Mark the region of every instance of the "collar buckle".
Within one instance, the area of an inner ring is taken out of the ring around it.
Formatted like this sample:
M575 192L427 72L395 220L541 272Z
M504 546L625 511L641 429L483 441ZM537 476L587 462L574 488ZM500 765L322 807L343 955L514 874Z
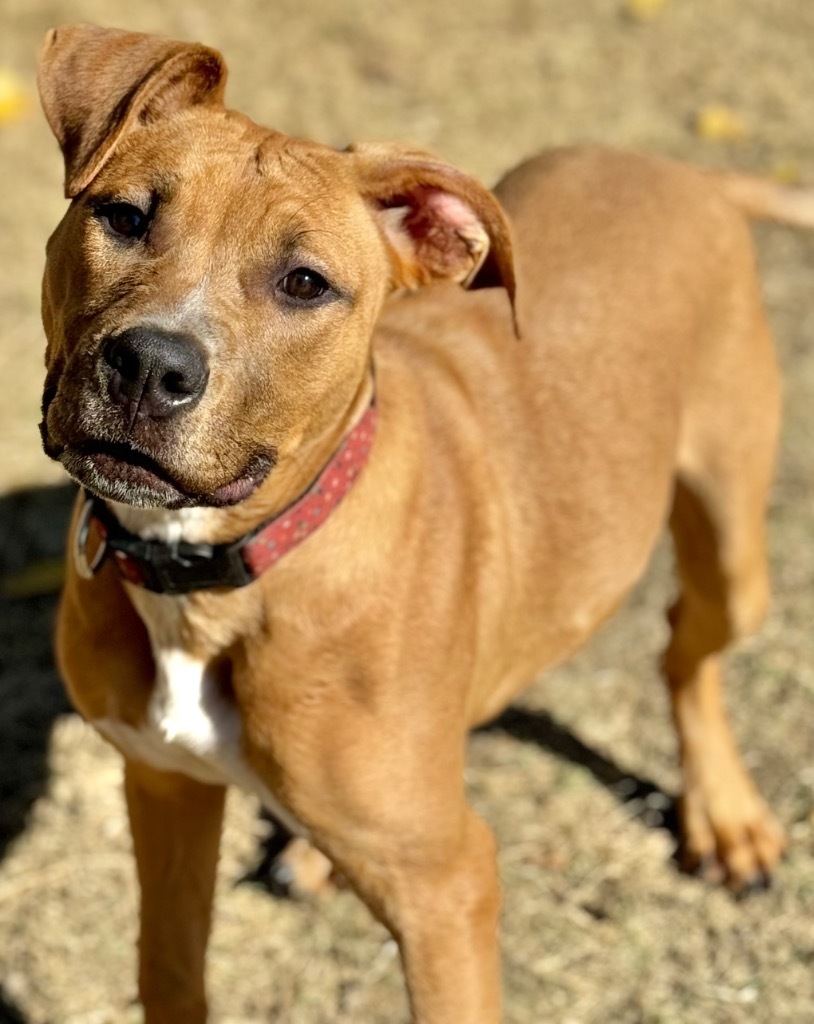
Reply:
M226 545L191 544L184 542L166 543L143 540L133 535L110 538L109 545L115 553L126 579L130 574L125 569L133 570L138 582L148 590L177 596L195 590L223 587L230 588L245 586L254 580L241 555L242 542Z
M73 553L74 564L80 577L86 580L92 579L101 566L108 554L108 548L107 537L103 534L100 539L99 545L92 559L88 559L87 546L91 523L94 518L96 507L95 499L85 491L85 501L81 509L74 534Z

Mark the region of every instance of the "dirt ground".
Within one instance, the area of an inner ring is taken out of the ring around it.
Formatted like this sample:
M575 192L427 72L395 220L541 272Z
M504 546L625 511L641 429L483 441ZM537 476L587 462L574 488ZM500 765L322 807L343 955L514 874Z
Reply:
M507 1023L519 1024L803 1024L814 1019L814 556L814 239L775 226L756 230L765 294L787 381L786 425L770 523L775 599L769 622L730 660L728 698L738 736L751 768L791 835L791 848L772 892L741 902L678 873L672 861L671 800L677 786L674 743L655 663L666 636L662 612L671 592L669 551L660 551L647 578L612 624L573 662L536 683L511 713L472 739L469 784L473 802L498 833L504 900L502 928ZM814 183L814 7L808 0L638 0L411 0L244 0L171 3L166 0L0 0L0 65L33 93L35 52L47 27L65 21L95 21L209 42L224 51L231 68L230 101L266 124L340 145L354 139L403 139L432 149L489 181L524 155L545 146L591 139ZM117 757L68 709L51 665L49 643L58 557L70 492L39 451L37 430L43 339L37 316L43 243L63 208L59 154L32 97L30 108L0 124L0 630L0 1023L99 1024L134 1021L135 892ZM349 892L308 904L280 903L258 886L238 883L256 863L262 831L253 801L236 794L230 804L210 962L214 1017L223 1024L273 1020L295 1024L397 1024L408 1017L394 944ZM725 107L723 116L702 116L711 104ZM630 15L651 6L651 20Z

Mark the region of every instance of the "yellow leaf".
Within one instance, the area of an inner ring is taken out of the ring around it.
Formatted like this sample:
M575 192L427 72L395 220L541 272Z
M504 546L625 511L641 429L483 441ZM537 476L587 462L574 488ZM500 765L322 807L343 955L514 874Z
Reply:
M19 572L0 580L0 593L4 598L17 599L48 595L59 591L63 584L65 576L65 568L64 557L45 559L32 563Z
M22 116L28 108L30 99L28 92L20 79L12 72L7 69L0 68L0 125L16 120Z
M770 171L770 177L779 184L788 185L799 185L802 181L802 172L799 164L795 159L788 158L778 160L772 167Z
M625 0L624 5L624 13L633 20L639 22L646 22L655 19L661 12L666 5L667 0Z
M709 141L719 141L730 142L741 141L747 137L748 131L745 122L737 112L726 106L718 104L708 104L698 111L695 121L695 130L698 136Z

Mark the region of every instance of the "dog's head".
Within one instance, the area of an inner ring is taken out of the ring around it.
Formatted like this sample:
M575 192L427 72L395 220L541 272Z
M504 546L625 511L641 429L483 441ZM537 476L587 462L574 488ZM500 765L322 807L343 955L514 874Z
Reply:
M264 129L221 105L226 71L220 54L205 47L87 26L69 26L50 32L41 58L40 87L44 111L64 153L69 210L49 241L43 292L43 319L48 340L42 430L45 449L82 483L101 496L143 506L228 505L245 499L279 462L296 457L347 414L369 374L371 335L382 303L389 290L445 279L503 284L514 292L508 227L495 199L479 183L427 155L391 146L359 146L340 152Z

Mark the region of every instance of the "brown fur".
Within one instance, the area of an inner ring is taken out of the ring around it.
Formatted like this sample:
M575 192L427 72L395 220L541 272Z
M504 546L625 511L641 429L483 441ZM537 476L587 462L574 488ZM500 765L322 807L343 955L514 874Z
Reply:
M496 929L499 898L492 836L466 803L462 780L467 729L495 714L542 669L566 658L610 615L641 574L665 522L675 535L681 589L665 663L684 770L683 819L686 860L741 889L775 868L784 840L736 754L720 699L720 651L759 623L768 595L762 526L779 421L779 384L744 217L708 175L665 161L588 148L540 156L509 174L492 196L470 179L433 158L394 147L360 147L343 153L268 131L220 106L219 58L210 50L94 29L66 28L50 38L40 71L44 106L65 154L71 207L50 241L44 291L49 373L43 436L54 456L90 436L136 443L164 467L182 493L207 495L237 475L256 451L274 451L277 465L251 498L212 513L203 540L230 540L286 505L309 484L369 400L375 386L380 422L372 456L358 483L326 525L250 587L174 598L184 650L214 665L244 724L244 757L399 940L415 1020L421 1024L494 1024L500 1019ZM204 1021L203 962L223 791L129 761L127 790L143 899L140 990L150 1024ZM111 563L90 582L70 572L59 619L58 657L74 701L85 716L141 723L155 680L148 635ZM127 432L111 411L95 374L101 337L137 323L178 319L206 345L212 371L205 397L191 412ZM112 247L87 212L95 197L136 195L166 190L148 248ZM287 247L301 245L342 294L335 302L293 316L275 301L269 285ZM505 286L462 291L471 282Z

